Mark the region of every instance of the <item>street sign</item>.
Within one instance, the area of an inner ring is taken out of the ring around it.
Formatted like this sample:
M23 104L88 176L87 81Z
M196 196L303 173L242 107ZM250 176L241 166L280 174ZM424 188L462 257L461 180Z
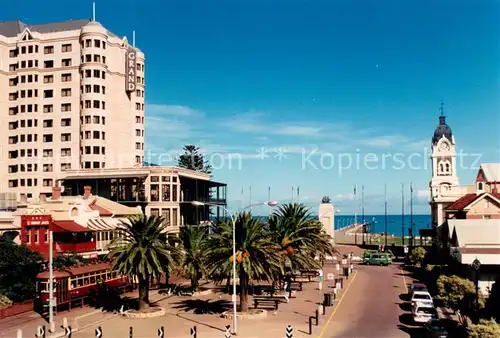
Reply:
M328 273L327 276L328 280L334 280L334 274L332 273Z
M346 265L347 263L347 259L342 259L341 264Z
M406 255L409 251L409 249L407 245L405 245L404 248L404 252Z
M102 336L102 331L101 327L97 327L95 330L95 337L97 338L101 338Z
M158 337L160 338L164 338L164 328L163 326L159 328L158 331Z

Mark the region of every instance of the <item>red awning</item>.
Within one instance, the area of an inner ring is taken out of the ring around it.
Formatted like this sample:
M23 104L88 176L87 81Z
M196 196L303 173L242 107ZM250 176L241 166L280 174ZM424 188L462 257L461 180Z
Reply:
M91 230L80 225L73 221L68 220L62 221L58 220L53 222L53 231L56 232L70 232L74 233L81 232L91 232Z

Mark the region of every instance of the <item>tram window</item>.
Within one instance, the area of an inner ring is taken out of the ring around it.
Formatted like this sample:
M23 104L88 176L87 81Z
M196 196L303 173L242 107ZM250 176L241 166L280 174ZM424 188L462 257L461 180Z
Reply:
M113 237L114 232L112 230L109 234L109 240L113 240L113 239L114 235Z
M71 279L71 288L76 288L77 286L77 280L73 279Z
M109 232L107 231L103 234L105 235L105 239L106 241L109 240Z
M38 284L38 289L41 293L42 292L48 291L48 282L44 281L39 281Z
M90 284L95 284L96 279L96 275L95 274L91 274L90 277Z

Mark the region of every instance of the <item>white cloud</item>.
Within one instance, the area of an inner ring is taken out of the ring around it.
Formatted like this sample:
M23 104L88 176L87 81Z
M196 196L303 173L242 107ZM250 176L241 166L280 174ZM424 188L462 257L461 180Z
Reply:
M148 103L146 106L146 111L148 115L163 116L173 116L194 117L202 115L204 114L199 111L186 106L178 105L155 104Z
M417 197L420 198L424 198L429 199L430 197L430 191L428 190L418 190L417 193Z

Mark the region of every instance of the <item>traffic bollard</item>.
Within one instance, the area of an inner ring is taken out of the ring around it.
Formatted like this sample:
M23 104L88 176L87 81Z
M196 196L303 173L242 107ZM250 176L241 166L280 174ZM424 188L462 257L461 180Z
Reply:
M314 325L318 326L319 320L319 311L317 310L315 310L315 320L316 324Z
M130 326L129 331L129 338L133 338L133 328L134 327Z
M312 335L312 321L314 317L309 317L309 335Z

